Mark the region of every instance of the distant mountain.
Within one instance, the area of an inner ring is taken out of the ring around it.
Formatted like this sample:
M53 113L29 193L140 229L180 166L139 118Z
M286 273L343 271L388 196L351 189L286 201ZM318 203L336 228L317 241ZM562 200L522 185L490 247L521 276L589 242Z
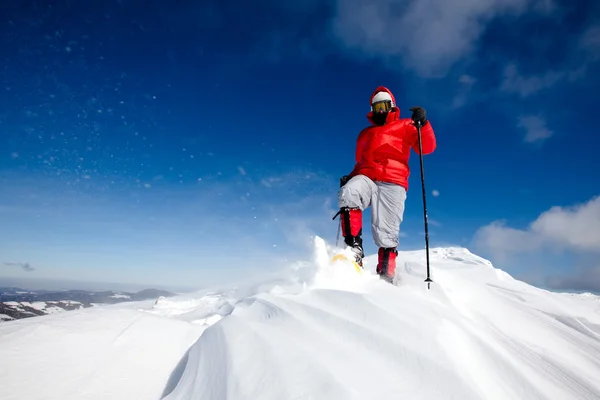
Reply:
M132 301L138 301L174 296L175 294L167 291L154 289L147 289L134 293L119 291L104 291L100 292L77 290L54 291L40 290L26 290L15 287L0 287L0 322L32 317L91 307L100 304L113 304Z

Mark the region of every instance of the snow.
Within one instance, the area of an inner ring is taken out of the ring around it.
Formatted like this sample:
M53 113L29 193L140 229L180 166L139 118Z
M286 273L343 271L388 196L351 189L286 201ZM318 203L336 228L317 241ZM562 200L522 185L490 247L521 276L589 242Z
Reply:
M57 313L66 312L66 310L58 306L55 306L49 303L43 311L47 314L53 314Z
M397 287L380 280L374 274L376 255L367 257L362 275L344 262L329 265L330 250L322 239L316 238L313 259L291 266L272 278L158 300L96 307L59 314L1 323L0 337L0 398L7 399L217 399L600 399L600 302L598 296L555 293L530 286L493 267L490 262L462 248L431 249L432 286L429 291L425 283L425 256L423 251L399 252Z
M24 301L19 303L23 306L32 308L37 310L44 311L47 305L46 302L39 302L41 301L35 302L26 302Z
M10 308L23 314L31 315L32 316L36 316L37 314L33 312L27 310L26 311L24 307L28 307L32 308L43 309L42 304L39 303L41 302L28 303L30 302L21 302L10 301L2 303L6 306L9 306Z
M62 300L58 301L49 301L46 303L51 304L57 304L74 305L82 305L82 303L78 301L72 300Z
M114 298L119 298L130 299L130 296L128 295L117 293L114 294L109 297Z
M1 323L0 332L0 398L4 400L19 399L96 399L104 398L121 399L154 399L159 397L173 369L190 345L201 333L204 328L178 320L159 317L133 308L120 308L116 306L91 308Z

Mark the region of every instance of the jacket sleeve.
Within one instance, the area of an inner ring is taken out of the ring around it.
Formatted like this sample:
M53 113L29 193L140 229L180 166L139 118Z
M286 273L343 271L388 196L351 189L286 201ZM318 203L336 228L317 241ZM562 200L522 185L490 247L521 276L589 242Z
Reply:
M437 146L435 134L433 129L431 125L431 122L427 121L426 125L421 127L421 143L423 155L433 153ZM411 129L411 135L413 138L412 144L411 146L418 155L419 153L419 148L418 135L417 128L411 123L409 123L407 129Z

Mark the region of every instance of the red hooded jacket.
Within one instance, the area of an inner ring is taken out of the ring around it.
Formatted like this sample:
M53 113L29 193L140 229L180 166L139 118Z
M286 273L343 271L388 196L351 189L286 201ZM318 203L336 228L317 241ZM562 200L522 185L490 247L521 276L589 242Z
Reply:
M393 95L386 87L379 86L370 97L371 101L377 92L384 91L388 92L392 98L394 106L387 116L386 123L382 126L372 125L362 130L357 138L356 153L356 164L350 176L361 174L366 176L373 180L398 184L408 190L408 178L410 174L408 163L411 147L418 155L419 149L417 129L410 118L399 119L400 112ZM421 129L421 140L423 155L432 153L436 147L436 139L430 122L428 121ZM366 116L373 123L371 111Z

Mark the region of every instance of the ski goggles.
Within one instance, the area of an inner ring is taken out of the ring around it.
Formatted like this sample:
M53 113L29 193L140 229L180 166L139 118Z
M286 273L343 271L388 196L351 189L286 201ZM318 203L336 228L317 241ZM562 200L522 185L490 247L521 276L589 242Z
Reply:
M372 111L375 113L388 112L391 110L392 106L392 102L389 100L382 100L384 101L379 101L372 104Z

